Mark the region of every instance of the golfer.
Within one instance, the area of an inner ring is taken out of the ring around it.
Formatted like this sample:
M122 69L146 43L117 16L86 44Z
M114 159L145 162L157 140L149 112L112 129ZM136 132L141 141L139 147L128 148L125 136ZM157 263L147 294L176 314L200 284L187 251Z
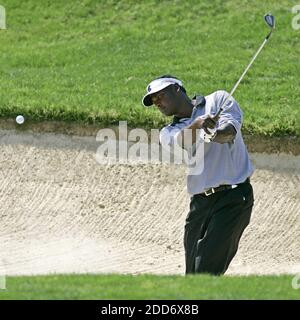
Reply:
M181 81L172 75L165 75L153 80L147 87L147 92L142 101L143 105L148 107L154 104L165 116L173 116L173 121L160 131L160 141L163 146L170 146L179 141L178 137L184 133L183 129L190 129L192 133L191 147L195 146L199 140L203 147L203 169L197 174L187 175L187 188L191 197L190 210L186 218L184 234L185 260L186 264L186 274L197 273L207 273L215 275L220 275L225 273L237 251L240 239L245 229L249 223L254 201L250 178L254 170L241 134L242 118L242 112L237 102L231 97L226 103L223 111L217 116L217 112L229 94L225 91L216 91L205 97L200 95L190 99ZM183 137L183 148L188 148Z

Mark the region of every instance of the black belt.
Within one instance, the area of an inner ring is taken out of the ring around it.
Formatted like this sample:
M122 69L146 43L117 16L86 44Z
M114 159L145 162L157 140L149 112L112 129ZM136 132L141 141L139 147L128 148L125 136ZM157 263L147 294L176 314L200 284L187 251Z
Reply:
M213 188L211 188L202 193L199 194L201 195L210 196L210 195L220 191L228 190L229 189L233 189L237 187L242 184L246 183L250 183L250 178L248 177L245 181L239 184L229 185L221 185L217 187Z

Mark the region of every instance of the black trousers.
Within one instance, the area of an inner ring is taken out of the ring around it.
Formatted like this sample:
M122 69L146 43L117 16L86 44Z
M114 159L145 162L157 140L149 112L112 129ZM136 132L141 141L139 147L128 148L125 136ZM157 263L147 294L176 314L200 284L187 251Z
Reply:
M249 181L240 185L233 189L217 192L209 196L201 195L201 194L192 196L190 204L190 210L186 219L184 238L184 242L186 262L186 274L195 273L207 273L215 275L220 275L225 273L231 261L237 252L239 241L244 230L249 223L254 202L253 193L253 189Z

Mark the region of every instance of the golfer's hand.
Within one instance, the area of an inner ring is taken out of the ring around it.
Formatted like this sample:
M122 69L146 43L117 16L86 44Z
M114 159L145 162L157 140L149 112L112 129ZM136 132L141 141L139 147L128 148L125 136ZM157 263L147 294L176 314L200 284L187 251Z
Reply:
M208 130L211 129L215 129L217 123L219 119L219 114L218 116L210 115L205 115L203 116L197 117L195 120L196 124L199 129L203 129L207 134L211 134L213 130Z

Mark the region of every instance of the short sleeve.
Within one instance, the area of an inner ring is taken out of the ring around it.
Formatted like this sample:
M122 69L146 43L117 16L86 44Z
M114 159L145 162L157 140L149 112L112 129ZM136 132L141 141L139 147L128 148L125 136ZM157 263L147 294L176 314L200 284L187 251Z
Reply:
M220 115L218 126L219 127L227 123L229 123L233 125L237 132L241 130L243 118L243 114L238 104L233 97L230 97L226 103L223 110ZM221 90L216 92L215 103L218 106L218 110L220 108L225 100L229 95L229 93L225 91Z

